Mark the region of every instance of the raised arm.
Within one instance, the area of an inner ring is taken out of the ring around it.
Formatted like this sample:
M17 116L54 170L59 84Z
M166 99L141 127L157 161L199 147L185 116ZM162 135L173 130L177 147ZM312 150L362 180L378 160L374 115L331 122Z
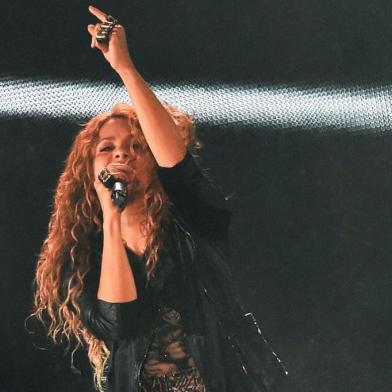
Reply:
M95 25L89 25L88 30L92 37L92 47L96 47L101 50L105 58L122 79L134 106L146 140L159 166L164 167L172 167L182 160L186 153L186 147L182 136L177 126L148 85L136 69L130 56L127 44L125 31L124 27L117 24L112 33L108 45L100 44L95 39L96 34L100 27L100 22ZM89 7L89 11L98 18L101 23L107 21L107 14L94 7Z
M202 234L210 237L214 234L218 238L226 238L230 215L226 208L223 196L206 179L194 163L187 151L184 135L136 69L129 53L125 31L121 25L117 25L113 30L108 44L104 45L96 42L96 35L102 24L98 23L87 27L92 39L91 46L99 48L105 58L122 79L131 98L146 140L159 167L158 174L162 184L173 202L183 214L186 219L196 227ZM105 13L94 7L89 7L90 12L97 17L100 22L105 22L108 18Z

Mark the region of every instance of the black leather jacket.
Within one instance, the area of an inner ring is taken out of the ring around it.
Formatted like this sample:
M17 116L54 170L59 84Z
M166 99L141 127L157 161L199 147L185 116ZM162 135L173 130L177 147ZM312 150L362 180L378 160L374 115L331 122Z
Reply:
M188 153L182 162L171 168L158 168L158 175L171 201L173 218L170 224L167 244L161 252L155 278L147 285L144 270L130 259L138 292L138 300L126 303L110 303L97 299L102 241L98 239L95 257L90 271L86 277L83 293L79 299L82 323L97 337L105 341L111 353L108 363L106 392L137 392L139 385L139 375L151 338L151 334L156 321L160 302L169 302L182 316L187 342L209 392L235 392L272 391L286 373L282 364L265 340L253 315L244 310L233 282L224 246L227 236L230 214L224 207L224 199L202 172Z

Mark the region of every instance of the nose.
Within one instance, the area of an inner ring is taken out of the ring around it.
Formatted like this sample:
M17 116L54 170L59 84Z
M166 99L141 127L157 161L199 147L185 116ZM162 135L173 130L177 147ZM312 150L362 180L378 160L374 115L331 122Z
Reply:
M122 158L128 158L129 154L128 152L124 151L115 151L115 158L119 159Z
M114 152L114 156L115 160L125 163L126 162L132 161L135 157L135 154L134 154L128 150L123 149L119 149Z

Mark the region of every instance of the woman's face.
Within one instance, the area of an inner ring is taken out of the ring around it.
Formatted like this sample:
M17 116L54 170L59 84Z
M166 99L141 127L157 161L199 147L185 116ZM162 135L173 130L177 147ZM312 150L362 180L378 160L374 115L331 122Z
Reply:
M126 119L118 118L112 118L105 123L100 130L99 137L94 153L94 178L97 178L100 171L106 167L115 177L124 181L128 184L128 195L143 193L149 183L154 165L154 161L151 153L136 140Z

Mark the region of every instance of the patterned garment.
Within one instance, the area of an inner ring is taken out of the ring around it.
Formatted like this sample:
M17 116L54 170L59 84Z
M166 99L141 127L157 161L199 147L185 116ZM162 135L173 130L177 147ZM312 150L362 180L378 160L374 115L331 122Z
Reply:
M185 343L185 336L180 314L173 309L166 306L160 309L160 317L153 334L152 341L143 366L141 376L142 392L207 392L199 371L195 365L194 359L190 356Z
M144 392L206 392L206 388L204 384L198 369L194 367L186 370L170 373L165 375L157 376L145 379L142 379L141 391Z

